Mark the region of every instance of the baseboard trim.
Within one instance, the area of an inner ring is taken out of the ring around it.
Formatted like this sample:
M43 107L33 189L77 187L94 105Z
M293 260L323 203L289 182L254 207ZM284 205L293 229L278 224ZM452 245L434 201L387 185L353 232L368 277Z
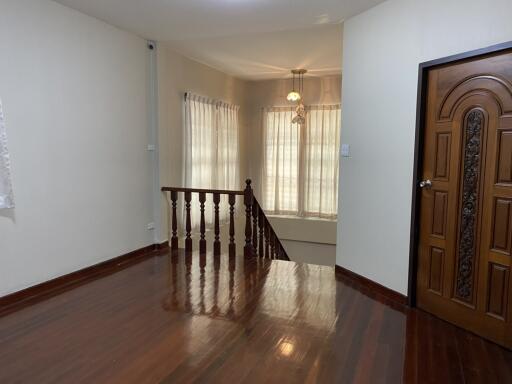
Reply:
M0 297L0 316L10 313L32 304L46 298L54 296L69 289L80 285L97 277L110 274L134 264L154 255L154 251L166 250L169 246L167 241L163 243L150 245L128 253L99 263L27 288L2 297Z
M167 240L163 241L165 242L154 244L153 246L155 250L169 249L169 241Z
M371 280L347 269L337 265L336 264L335 269L336 274L347 280L351 281L361 288L370 291L374 295L380 296L395 303L405 306L409 305L407 296L393 290Z

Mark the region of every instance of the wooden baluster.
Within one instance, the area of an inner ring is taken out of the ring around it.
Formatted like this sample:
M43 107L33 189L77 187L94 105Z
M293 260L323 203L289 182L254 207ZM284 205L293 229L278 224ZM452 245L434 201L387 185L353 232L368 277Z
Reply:
M200 242L199 240L200 248L200 253L202 254L206 252L205 225L205 209L206 193L202 192L199 193L200 211Z
M244 255L248 256L252 255L253 251L252 242L251 213L252 213L253 197L253 192L251 186L251 180L247 178L246 183L246 187L244 193L244 202L246 209L245 239Z
M230 256L236 255L235 233L235 227L234 216L236 199L236 195L234 194L230 194L229 197L229 211L230 219L229 238L230 242L229 243L229 252Z
M265 258L267 258L267 259L271 257L270 254L270 227L269 223L265 220L264 232L265 238Z
M172 208L172 231L171 246L171 250L175 250L178 249L177 222L177 206L178 192L176 191L171 191L170 196L171 194Z
M185 226L186 231L185 248L186 252L191 252L192 250L191 228L191 192L185 192L185 197L186 219L186 228Z
M258 211L259 213L258 205L253 201L252 213L253 219L253 232L252 230L253 236L252 242L253 246L253 251L255 255L257 255L258 245Z
M214 254L216 255L220 255L221 248L220 237L220 229L219 212L220 194L218 193L214 193L213 195L214 209L214 216L215 214L214 223L214 230L215 234L214 247Z
M259 234L259 257L263 258L264 256L264 242L263 240L264 236L263 231L263 227L264 213L262 209L260 207L259 212L258 218Z

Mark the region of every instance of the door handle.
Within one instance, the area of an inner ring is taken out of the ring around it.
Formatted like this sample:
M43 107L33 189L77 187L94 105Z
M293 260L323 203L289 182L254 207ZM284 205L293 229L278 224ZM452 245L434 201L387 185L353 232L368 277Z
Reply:
M432 181L429 179L425 180L423 180L419 183L419 187L422 188L430 189L432 186Z

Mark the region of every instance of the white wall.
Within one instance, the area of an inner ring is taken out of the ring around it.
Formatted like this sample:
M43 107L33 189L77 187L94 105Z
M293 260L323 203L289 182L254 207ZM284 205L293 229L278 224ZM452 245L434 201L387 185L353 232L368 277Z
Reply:
M0 211L0 296L4 295L145 246L153 242L152 235L145 227L152 220L151 193L151 162L147 150L147 52L144 40L50 1L43 0L6 1L0 1L0 97L3 101L11 157L16 209Z
M388 0L380 5L345 22L344 35L342 142L351 144L352 158L341 158L340 195L338 233L337 264L402 293L407 294L412 177L417 88L418 63L507 41L512 40L512 2L508 0Z

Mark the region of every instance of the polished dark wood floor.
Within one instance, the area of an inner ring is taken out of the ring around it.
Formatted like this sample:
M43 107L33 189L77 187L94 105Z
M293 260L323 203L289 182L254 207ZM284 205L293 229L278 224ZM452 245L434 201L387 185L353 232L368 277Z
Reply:
M512 383L512 353L422 312L404 308L357 287L327 267L242 257L185 255L161 252L113 274L99 278L30 306L0 317L0 383L210 383Z

